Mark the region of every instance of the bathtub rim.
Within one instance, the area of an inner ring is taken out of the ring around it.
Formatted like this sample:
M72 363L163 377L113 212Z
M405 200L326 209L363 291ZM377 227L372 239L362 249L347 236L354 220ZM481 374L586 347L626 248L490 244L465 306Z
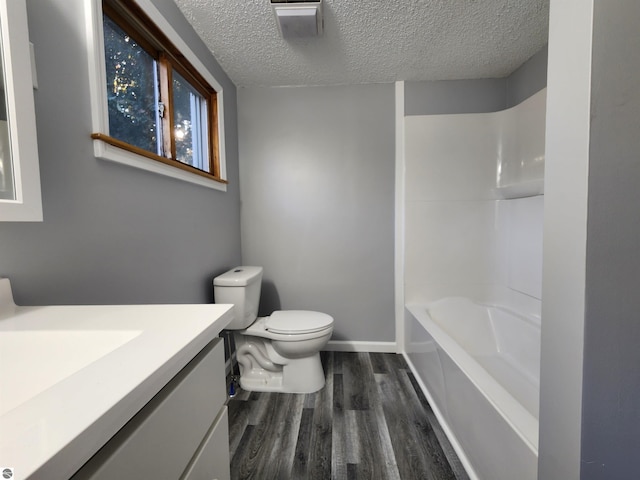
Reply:
M488 309L496 309L504 311L518 318L528 324L539 329L541 328L541 316L538 314L521 312L514 308L494 301L477 301L470 297L458 296L447 296L431 302L426 303L412 302L407 303L406 308L423 308L428 314L428 310L435 304L443 302L456 300L461 301L466 301L480 307L484 307Z
M430 316L428 312L428 305L412 303L405 305L406 310L416 319L427 332L486 399L531 451L538 457L539 421L523 406L492 376L445 331ZM494 308L499 307L527 320L527 316L514 312L508 307L492 304L485 304L473 302L481 306ZM494 391L492 396L486 393L490 386ZM420 379L421 386L426 394L428 390Z

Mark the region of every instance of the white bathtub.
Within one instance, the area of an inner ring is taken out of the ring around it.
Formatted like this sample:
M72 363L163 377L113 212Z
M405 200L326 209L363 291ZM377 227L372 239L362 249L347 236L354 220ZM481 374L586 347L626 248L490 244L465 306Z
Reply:
M477 304L466 298L448 297L426 305L407 305L407 360L425 390L428 398L471 478L486 480L535 480L537 476L540 344L540 318L524 316L502 306Z

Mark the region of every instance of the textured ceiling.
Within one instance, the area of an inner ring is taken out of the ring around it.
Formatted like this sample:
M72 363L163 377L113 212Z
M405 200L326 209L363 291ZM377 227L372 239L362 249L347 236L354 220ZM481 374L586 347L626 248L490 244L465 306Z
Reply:
M241 86L330 85L336 84L386 83L401 80L413 81L504 77L511 73L547 43L549 0L324 0L324 35L319 38L287 40L281 38L269 0L174 0L236 85Z

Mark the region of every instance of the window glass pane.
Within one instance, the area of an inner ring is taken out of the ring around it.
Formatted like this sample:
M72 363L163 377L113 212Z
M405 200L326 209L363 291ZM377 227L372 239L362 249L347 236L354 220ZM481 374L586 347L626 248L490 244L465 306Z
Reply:
M148 53L108 17L104 15L104 35L108 110L109 116L109 135L132 145L157 154L161 154L157 130L158 120L158 87L156 63L153 57Z
M204 97L195 89L178 73L174 69L173 74L173 99L174 121L174 132L177 160L210 173L207 128L207 103Z

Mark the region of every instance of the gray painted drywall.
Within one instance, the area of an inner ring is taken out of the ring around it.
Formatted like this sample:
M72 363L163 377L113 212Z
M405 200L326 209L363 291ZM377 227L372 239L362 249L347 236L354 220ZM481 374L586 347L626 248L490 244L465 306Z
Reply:
M308 309L326 312L335 318L334 340L393 342L395 337L393 284L394 260L394 85L280 88L239 88L238 95L242 228L242 254L244 263L261 265L265 268L261 314L268 314L275 309Z
M517 105L539 91L546 87L547 81L548 46L545 46L510 75L506 79L506 104L507 108Z
M237 136L236 90L171 0L153 0L159 9L221 83L225 93L225 126L229 188L225 193L94 158L92 146L87 52L85 32L84 0L33 0L28 2L30 36L35 48L39 86L35 98L44 216L43 223L0 223L0 275L10 278L17 302L24 304L199 303L212 301L211 280L213 276L240 261L240 235Z
M405 82L405 115L428 115L495 112L507 108L505 92L506 88L506 79L486 79L443 81Z
M640 215L637 207L640 202L640 173L639 162L640 90L637 79L640 74L640 53L635 47L640 39L636 24L640 16L640 4L634 0L552 0L551 4L546 154L544 251L539 468L539 479L598 480L637 478L637 457L640 446L640 325L638 321L640 277Z
M510 75L504 78L443 81L405 82L405 115L423 115L477 113L485 113L499 111L517 105L539 91L546 87L548 48L545 46Z
M640 291L640 88L638 81L640 77L640 31L637 24L640 19L640 3L636 0L595 0L593 36L588 215L587 232L586 287L582 425L581 480L594 480L637 478L640 447Z

